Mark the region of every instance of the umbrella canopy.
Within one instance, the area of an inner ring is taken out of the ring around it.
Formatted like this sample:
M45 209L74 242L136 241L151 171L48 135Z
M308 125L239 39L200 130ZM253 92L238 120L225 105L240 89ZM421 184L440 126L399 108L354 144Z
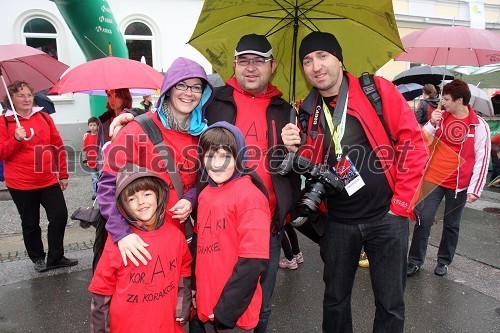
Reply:
M163 78L161 74L150 66L134 60L110 56L105 58L90 61L75 67L67 72L54 86L49 92L49 94L62 94L70 92L82 92L96 90L105 90L125 88L159 89Z
M22 80L26 81L32 85L36 92L52 87L59 79L62 74L66 71L69 66L55 59L44 52L28 46L17 44L11 44L7 45L0 45L0 71L7 85L17 80ZM6 93L6 88L0 84L0 97L2 100Z
M54 104L52 100L44 94L42 92L38 92L34 94L34 104L35 104L40 107L43 107L43 111L49 114L55 113L56 112Z
M417 66L409 69L400 73L394 78L393 83L397 85L409 83L417 83L423 85L430 83L438 86L444 78L444 80L450 80L454 79L454 74L443 67L423 66Z
M209 81L212 85L214 87L224 86L225 83L218 73L214 73L212 74L208 74L207 76Z
M195 29L188 43L202 53L225 81L233 75L234 50L240 38L250 33L265 35L273 47L275 59L279 65L272 81L283 93L285 98L291 101L305 97L309 89L302 72L297 50L301 40L312 31L330 32L335 35L343 49L344 64L347 70L355 75L359 75L366 71L373 73L397 54L403 51L392 6L392 1L388 0L369 1L361 0L342 1L334 0L271 0L267 1L257 0L205 0Z
M471 98L469 103L474 109L476 111L488 116L494 116L494 112L493 105L490 98L486 92L482 89L471 84L468 84L471 94ZM445 81L442 83L446 84L451 81Z
M406 52L399 55L394 59L400 61L410 61L423 63L431 65L453 65L482 66L500 63L500 36L494 32L482 29L477 29L460 26L448 27L437 26L427 29L413 32L402 38L402 41Z
M407 83L405 84L401 84L396 86L396 87L407 101L413 100L419 96L422 95L422 91L423 85L415 83Z

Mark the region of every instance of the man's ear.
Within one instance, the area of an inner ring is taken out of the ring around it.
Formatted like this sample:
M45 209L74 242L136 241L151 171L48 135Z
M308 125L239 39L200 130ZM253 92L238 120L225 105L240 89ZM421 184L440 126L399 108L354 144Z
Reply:
M277 63L276 60L273 59L271 63L272 69L272 73L274 73L277 67Z

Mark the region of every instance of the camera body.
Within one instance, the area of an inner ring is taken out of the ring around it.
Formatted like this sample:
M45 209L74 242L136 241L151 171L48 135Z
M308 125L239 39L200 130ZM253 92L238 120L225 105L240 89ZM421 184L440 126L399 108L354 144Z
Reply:
M327 194L335 194L339 193L343 190L345 185L344 183L331 167L326 167L322 164L313 164L312 161L302 156L289 152L285 159L281 165L278 172L282 175L286 175L292 169L300 174L307 174L308 176L305 189L301 198L297 203L296 209L300 216L308 216L312 213L318 213L320 204Z

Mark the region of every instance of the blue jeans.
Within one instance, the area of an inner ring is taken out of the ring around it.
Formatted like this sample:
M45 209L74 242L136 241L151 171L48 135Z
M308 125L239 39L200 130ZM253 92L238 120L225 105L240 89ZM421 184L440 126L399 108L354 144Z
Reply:
M93 190L93 194L96 195L97 193L97 185L99 178L99 171L97 171L97 169L90 169L94 171L91 171L90 173L91 177L91 181Z
M460 223L467 197L466 191L458 192L455 199L455 190L428 183L423 184L424 193L429 193L418 206L420 218L420 223L415 224L411 245L408 258L408 261L420 267L424 262L431 228L434 222L437 210L443 198L445 198L445 205L442 235L438 252L438 262L444 264L448 265L452 262L458 242ZM432 191L425 191L428 186L434 187Z
M267 270L261 277L260 281L262 289L262 305L259 318L259 322L254 331L256 333L265 333L267 329L268 324L271 311L271 298L275 287L278 268L281 250L281 241L283 237L283 228L277 234L271 234L270 243L270 257Z
M352 323L351 300L352 290L360 254L363 247L370 263L369 267L372 286L374 292L376 309L373 332L389 332L394 333L403 332L405 315L404 294L406 279L406 257L408 246L409 223L407 218L386 214L383 218L374 222L364 224L352 225L328 221L323 235L320 241L320 252L324 265L323 279L325 283L325 290L323 304L323 332L331 333L336 332L348 333L353 331Z

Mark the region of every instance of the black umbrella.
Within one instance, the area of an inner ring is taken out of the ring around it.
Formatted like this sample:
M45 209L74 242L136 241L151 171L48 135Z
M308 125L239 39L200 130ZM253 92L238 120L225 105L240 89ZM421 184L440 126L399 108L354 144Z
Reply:
M419 96L422 95L422 90L423 86L420 84L413 83L409 83L407 84L401 84L397 86L396 86L403 96L407 101L413 100Z
M54 104L52 100L44 94L40 92L34 94L34 103L35 104L40 107L43 107L43 111L49 114L55 113L56 112Z
M452 72L449 71L443 67L427 66L419 66L417 67L413 67L407 70L402 72L395 77L393 81L394 84L397 85L409 83L415 83L423 85L430 83L436 86L440 84L442 80L453 80L454 76Z

